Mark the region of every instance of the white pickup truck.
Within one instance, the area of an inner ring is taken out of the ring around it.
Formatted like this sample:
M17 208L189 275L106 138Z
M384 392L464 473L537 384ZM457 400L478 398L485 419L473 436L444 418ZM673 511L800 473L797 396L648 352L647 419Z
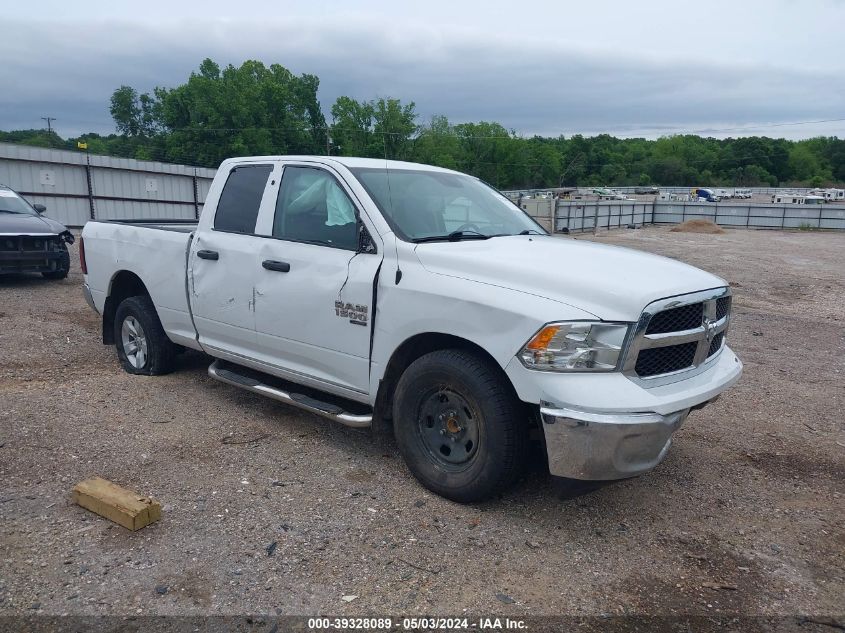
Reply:
M724 341L730 321L731 293L724 280L686 264L641 252L550 235L509 200L475 177L425 165L370 159L298 156L269 156L225 160L216 174L198 223L88 221L80 248L87 302L102 316L104 344L115 344L122 367L132 374L160 375L174 369L174 356L187 347L214 357L208 372L216 379L356 427L391 428L410 470L430 490L463 503L495 495L521 471L531 433L543 441L553 476L604 481L633 476L652 469L665 457L673 435L691 411L705 406L739 378L743 366Z

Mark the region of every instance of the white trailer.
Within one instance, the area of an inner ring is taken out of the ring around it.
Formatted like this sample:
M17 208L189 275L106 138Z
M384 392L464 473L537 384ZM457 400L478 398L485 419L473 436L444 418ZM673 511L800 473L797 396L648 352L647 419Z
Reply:
M833 188L817 188L810 191L809 195L821 197L823 198L825 202L831 203L842 202L845 198L845 190Z
M772 202L778 204L795 204L808 205L821 204L825 202L825 198L817 195L807 195L791 192L784 192L782 193L774 194L772 197Z

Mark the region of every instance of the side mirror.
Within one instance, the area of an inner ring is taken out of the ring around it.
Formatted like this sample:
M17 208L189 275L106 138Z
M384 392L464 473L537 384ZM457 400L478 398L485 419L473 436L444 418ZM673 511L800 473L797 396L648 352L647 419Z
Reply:
M33 207L36 212L40 214L44 213L46 210L46 206L42 204L34 204Z
M369 233L364 225L359 220L358 225L358 246L357 253L364 253L368 254L376 252L376 247Z

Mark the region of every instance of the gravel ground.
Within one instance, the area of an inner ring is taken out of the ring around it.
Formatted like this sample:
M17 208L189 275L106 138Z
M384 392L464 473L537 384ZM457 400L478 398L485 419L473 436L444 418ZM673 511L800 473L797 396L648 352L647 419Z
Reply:
M845 234L731 231L723 235L692 235L653 228L582 237L668 255L708 269L728 279L735 294L735 318L728 341L746 364L743 380L713 405L693 414L678 434L667 460L649 475L604 486L560 487L538 467L496 501L462 507L430 494L414 481L392 444L213 381L205 375L209 359L193 352L181 356L179 372L158 378L133 377L120 370L113 349L99 344L99 319L83 302L79 267L62 283L29 276L0 279L0 614L299 614L375 615L706 614L841 616L845 611L845 429L843 425L845 333ZM72 485L95 473L158 499L165 506L162 521L133 534L70 503Z

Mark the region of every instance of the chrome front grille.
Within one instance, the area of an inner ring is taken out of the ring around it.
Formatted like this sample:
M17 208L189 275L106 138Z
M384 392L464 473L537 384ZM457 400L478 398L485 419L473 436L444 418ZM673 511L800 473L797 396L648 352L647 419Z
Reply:
M665 310L654 315L647 326L646 334L659 334L687 330L700 326L702 322L704 305L701 303L696 303Z
M670 373L692 366L697 348L697 342L690 342L677 345L671 345L640 350L634 370L639 377L648 377Z
M716 303L716 319L719 320L723 318L729 314L731 305L731 296L729 295L724 297L719 298Z
M724 341L725 333L720 331L713 339L708 350L708 358L713 355L720 350Z
M648 305L644 310L626 350L623 372L630 377L643 380L654 386L673 381L676 374L701 368L721 351L730 319L731 297L729 288L719 288L660 300Z

